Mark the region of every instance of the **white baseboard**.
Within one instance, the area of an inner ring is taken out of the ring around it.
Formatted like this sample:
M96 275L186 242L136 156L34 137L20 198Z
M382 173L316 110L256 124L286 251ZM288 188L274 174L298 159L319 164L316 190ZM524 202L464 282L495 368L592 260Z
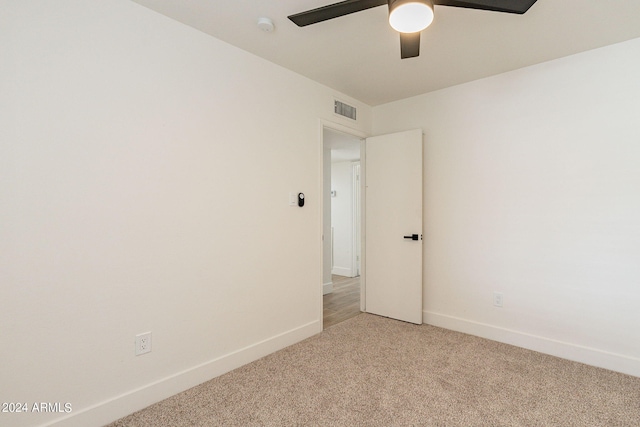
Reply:
M555 356L562 358L635 376L640 377L640 359L597 349L534 335L460 318L427 311L423 311L423 322L427 324L469 334Z
M102 426L207 381L260 358L305 339L322 331L322 323L319 319L265 340L183 371L177 373L142 387L127 392L87 408L82 409L57 420L41 425L41 427L65 427Z
M347 277L354 277L353 273L351 268L337 267L334 266L332 269L332 274Z
M333 282L323 283L323 295L325 295L333 292Z

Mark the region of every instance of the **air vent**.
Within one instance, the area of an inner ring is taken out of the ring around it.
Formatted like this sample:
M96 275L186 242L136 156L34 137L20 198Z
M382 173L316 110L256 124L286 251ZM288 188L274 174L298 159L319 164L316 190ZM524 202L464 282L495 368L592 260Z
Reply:
M334 110L335 114L354 120L356 120L356 108L335 99L334 106Z

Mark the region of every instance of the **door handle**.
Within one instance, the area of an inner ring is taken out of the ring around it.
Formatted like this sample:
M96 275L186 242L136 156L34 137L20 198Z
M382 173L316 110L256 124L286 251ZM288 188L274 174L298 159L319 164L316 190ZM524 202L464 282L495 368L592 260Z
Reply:
M419 240L419 235L417 234L413 234L409 236L404 236L405 239Z

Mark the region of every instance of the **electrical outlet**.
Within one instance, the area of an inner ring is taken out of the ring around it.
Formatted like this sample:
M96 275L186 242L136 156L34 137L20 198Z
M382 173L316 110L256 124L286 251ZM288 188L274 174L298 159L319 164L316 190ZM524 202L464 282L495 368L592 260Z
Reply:
M497 307L503 307L503 294L500 292L494 292L493 295L493 305Z
M136 356L151 352L152 336L150 331L146 333L136 335L135 340L135 354Z

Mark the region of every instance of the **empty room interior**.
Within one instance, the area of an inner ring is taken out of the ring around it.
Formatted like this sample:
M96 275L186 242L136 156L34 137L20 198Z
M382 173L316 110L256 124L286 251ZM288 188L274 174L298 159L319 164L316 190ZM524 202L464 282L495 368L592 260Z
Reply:
M107 2L71 0L0 0L0 401L1 426L103 426L207 382L277 357L285 377L305 359L318 356L322 340L337 339L346 346L335 364L360 355L355 327L364 342L389 334L409 346L398 356L404 368L422 369L417 345L453 346L481 339L492 348L534 359L547 357L610 373L636 392L604 387L584 399L636 398L627 409L637 416L634 424L603 416L591 425L640 425L640 149L640 2L609 0L595 2L539 0L453 2L420 0L435 16L423 32L399 33L389 25L394 0L302 27L295 19L332 1L111 0ZM366 379L355 379L352 388L357 397L350 413L325 411L322 423L291 411L275 425L367 425L366 414L376 410L409 414L402 399L356 393ZM437 382L442 410L474 400L466 394L448 394L447 385L465 385L451 351L446 381ZM464 418L441 421L421 415L396 425L465 425ZM510 424L504 411L486 405L494 425L530 425L525 418ZM243 425L271 425L275 411L254 411ZM325 303L348 281L350 301L327 310ZM515 376L522 372L490 360L478 361L476 372L489 365ZM390 238L387 232L402 216L409 221ZM528 4L526 13L504 11L507 4ZM211 419L183 425L235 425ZM394 370L379 358L370 363L388 373ZM311 403L322 376L306 392ZM153 421L117 425L180 425ZM280 353L307 344L305 353ZM375 345L396 352L392 340ZM235 390L243 384L233 380L222 389ZM326 351L341 351L339 344L326 344Z

